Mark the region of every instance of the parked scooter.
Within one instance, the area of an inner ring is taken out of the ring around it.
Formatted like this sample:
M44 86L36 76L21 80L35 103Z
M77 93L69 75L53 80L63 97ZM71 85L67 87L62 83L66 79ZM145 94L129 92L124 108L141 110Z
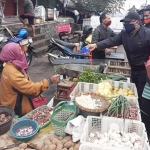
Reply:
M9 38L1 34L0 37L0 53L2 49L5 44L11 42L19 43L21 45L26 45L28 46L28 50L25 53L25 54L27 61L28 65L30 65L32 61L32 55L33 51L31 50L35 49L31 46L32 41L33 43L32 38L26 38L28 37L24 35L26 34L28 35L27 31L25 29L21 29L16 33L14 33L11 31L6 27L5 28L10 35L10 37ZM3 63L5 62L0 61L0 72L3 68Z
M53 64L55 59L60 58L64 58L69 59L67 58L78 59L87 59L92 56L90 54L89 50L88 52L83 52L79 50L80 51L74 51L74 50L76 46L75 44L69 43L56 39L51 38L53 39L50 40L52 45L49 45L49 48L46 55L48 55L48 59L51 64Z
M56 27L57 32L60 40L67 42L69 42L69 40L71 29L70 24L58 24Z

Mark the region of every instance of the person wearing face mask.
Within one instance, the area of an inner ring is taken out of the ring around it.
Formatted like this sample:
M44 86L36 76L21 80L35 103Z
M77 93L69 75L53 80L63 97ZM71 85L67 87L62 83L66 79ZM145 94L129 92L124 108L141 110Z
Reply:
M119 34L114 37L110 37L110 38L94 44L90 44L86 47L92 51L97 48L99 49L103 49L117 45L123 45L124 48L126 52L127 57L131 67L131 81L136 85L138 93L139 99L139 104L141 108L141 98L144 87L146 83L146 77L147 75L144 63L147 61L150 54L150 30L147 28L141 25L140 24L140 17L138 13L136 12L130 11L132 12L128 12L124 19L121 20L124 24L125 31L124 28Z
M145 27L149 28L150 30L150 9L145 9L144 12L143 16L144 14L144 21Z
M110 15L106 13L104 13L100 15L100 25L93 31L92 38L92 43L96 43L105 39L107 39L107 38L116 36L116 33L109 27L111 24L111 22ZM110 50L106 48L105 50L101 49L96 49L96 50L92 52L92 58L95 59L100 59L105 58L105 54L110 54Z

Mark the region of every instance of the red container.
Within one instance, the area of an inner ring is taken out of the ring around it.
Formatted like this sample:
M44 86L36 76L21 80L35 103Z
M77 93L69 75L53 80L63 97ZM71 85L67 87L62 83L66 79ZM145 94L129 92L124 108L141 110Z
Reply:
M65 32L71 32L71 29L70 24L60 24L56 26L56 30L58 33Z

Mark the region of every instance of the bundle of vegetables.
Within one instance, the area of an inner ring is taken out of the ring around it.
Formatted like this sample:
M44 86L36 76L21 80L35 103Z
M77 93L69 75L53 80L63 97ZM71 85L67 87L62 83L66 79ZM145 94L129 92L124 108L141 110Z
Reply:
M110 101L112 101L110 106L105 114L105 115L113 117L128 119L130 119L137 120L138 108L132 103L127 100L124 96L120 95L121 96L116 97L114 101L114 98L110 98Z
M87 70L85 71L81 73L80 72L79 79L75 78L74 77L74 81L85 82L92 83L96 83L97 85L100 81L101 83L101 80L105 80L108 79L116 81L125 80L127 80L124 76L120 75L109 75L101 73L99 73L91 72L91 70Z

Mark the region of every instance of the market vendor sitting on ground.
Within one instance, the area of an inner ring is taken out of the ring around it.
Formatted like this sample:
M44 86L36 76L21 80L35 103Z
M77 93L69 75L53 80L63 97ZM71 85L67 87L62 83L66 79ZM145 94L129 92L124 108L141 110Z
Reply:
M34 8L33 4L31 0L24 0L23 2L24 14L20 15L19 18L20 20L23 24L24 25L23 28L27 28L27 26L25 20L26 19L28 19L28 23L31 25L32 31L32 37L35 37L35 32L34 19L35 17L34 12Z
M100 17L100 25L93 31L92 38L92 43L96 43L106 39L110 37L112 37L116 36L116 33L109 27L111 24L111 20L110 15L106 13L102 13ZM108 48L109 47L105 48L105 50L104 50L97 48L96 50L92 52L92 55L93 59L100 59L105 58L105 54L109 54L108 55L110 54L110 50L106 48Z
M59 75L55 75L47 79L44 79L38 82L34 82L30 79L25 70L29 67L28 66L24 52L26 49L25 47L15 43L7 43L3 48L0 54L0 60L7 63L6 64L2 72L1 78L0 89L0 105L4 105L12 107L17 115L23 115L29 112L33 109L31 105L31 102L28 96L36 97L49 88L51 84L58 83L59 79ZM20 113L22 114L17 114Z
M124 26L125 30L122 30L119 34L114 37L110 37L110 38L97 43L91 44L90 44L86 47L88 48L92 51L98 48L99 49L105 49L105 48L123 44L123 46L126 52L128 60L130 64L131 68L131 81L136 85L138 93L139 99L139 103L141 108L141 98L144 87L146 83L146 71L144 63L148 58L150 54L150 30L140 25L140 17L138 13L134 12L130 11L132 12L128 12L128 13L123 20L120 21L124 23Z

